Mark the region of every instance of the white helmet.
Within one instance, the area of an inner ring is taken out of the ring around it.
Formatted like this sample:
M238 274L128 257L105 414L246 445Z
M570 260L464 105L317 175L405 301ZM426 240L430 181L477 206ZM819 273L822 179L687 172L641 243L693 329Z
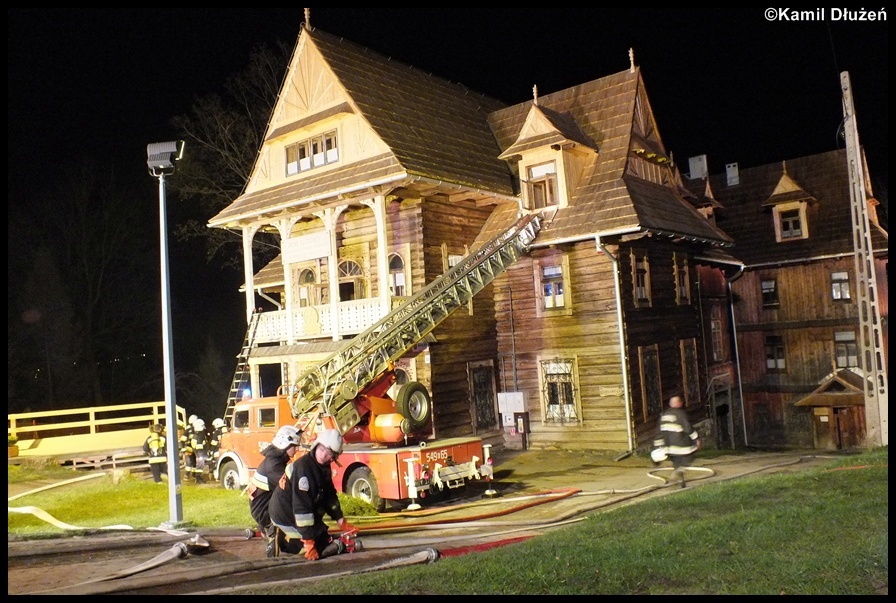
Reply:
M335 429L324 429L319 432L315 441L311 447L312 451L319 443L330 449L335 455L341 454L343 447L343 438L340 432Z
M187 421L188 426L189 425L191 425L198 419L197 415L193 414L191 415L190 415Z
M285 450L291 446L299 446L301 442L298 429L296 427L289 425L284 425L278 430L271 443L280 450Z
M223 419L221 418L217 418L213 420L212 425L217 429L223 427L224 427L225 423Z
M660 447L652 450L650 454L651 458L655 463L659 463L667 459L667 453L665 447Z
M194 430L197 431L201 431L205 430L206 427L203 419L195 419L195 420L192 424Z

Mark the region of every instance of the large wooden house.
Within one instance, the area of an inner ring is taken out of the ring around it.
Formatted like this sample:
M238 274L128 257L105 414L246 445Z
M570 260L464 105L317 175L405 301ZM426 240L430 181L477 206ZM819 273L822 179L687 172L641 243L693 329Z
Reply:
M733 417L739 406L729 312L729 283L744 267L729 251L734 241L712 221L713 199L687 188L661 140L641 72L630 55L626 70L585 84L508 106L306 25L302 30L260 152L244 193L210 221L210 226L241 231L244 245L247 323L262 298L273 308L259 315L249 357L254 393L269 394L336 350L467 255L529 213L539 214L541 229L530 250L397 362L404 380L420 381L431 391L435 437L474 434L495 438L507 435L499 415L525 414L528 445L626 452L649 448L665 399L682 394L692 419L727 447L738 440ZM259 231L276 233L281 240L281 256L261 269L252 265L251 242ZM274 385L260 378L274 368Z
M718 225L737 241L733 252L744 264L744 272L731 282L747 442L751 446L837 449L864 446L866 425L863 361L859 343L859 312L848 163L845 149L744 169L730 163L725 173L705 178L694 169L686 182L692 190L705 190L721 205L714 211ZM866 168L865 209L869 218L885 369L888 346L888 234L877 219L876 206Z

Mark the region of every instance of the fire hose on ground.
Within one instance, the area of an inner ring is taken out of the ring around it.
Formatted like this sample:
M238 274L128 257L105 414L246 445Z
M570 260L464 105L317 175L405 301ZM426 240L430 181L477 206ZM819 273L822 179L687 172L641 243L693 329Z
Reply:
M357 568L336 574L323 572L319 575L274 582L265 581L266 585L289 584L322 577L383 570L408 565L433 562L441 557L463 554L525 540L544 530L583 520L584 513L629 500L673 485L658 473L672 468L664 467L648 471L649 477L663 481L663 485L653 485L631 490L612 489L587 492L572 488L558 489L510 498L490 499L444 507L391 514L385 522L378 518L375 524L366 517L355 517L351 520L368 536L446 529L466 530L487 527L505 528L486 533L453 535L429 539L386 539L380 542L365 538L363 550L404 549L423 546L427 548L361 570ZM112 592L134 588L125 584L118 585L113 581L140 573L186 557L193 547L209 547L208 542L196 533L190 543L180 542L148 561L102 578L55 590L69 594ZM509 515L532 507L575 497L588 497L597 495L618 497L589 505L579 506L537 525L530 521L498 521L491 518ZM192 579L214 577L269 567L287 560L282 559L230 563L191 572ZM463 517L434 519L439 516L472 508L509 504L508 508ZM29 512L64 529L84 530L61 522L36 507L8 508L10 512ZM437 549L433 547L451 542L486 540L484 544ZM690 480L715 476L715 470L703 467L688 467L688 471L707 474ZM759 468L745 474L798 463L801 459ZM246 586L205 591L201 594L212 594L250 588ZM102 529L134 529L127 526L110 526ZM184 535L190 535L185 532L167 531ZM400 522L397 518L409 520ZM39 491L35 490L18 496Z

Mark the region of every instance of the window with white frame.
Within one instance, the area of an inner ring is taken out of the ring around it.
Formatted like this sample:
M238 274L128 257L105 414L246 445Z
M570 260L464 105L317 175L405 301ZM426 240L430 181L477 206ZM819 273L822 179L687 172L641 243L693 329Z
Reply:
M337 134L334 130L286 146L286 174L289 176L338 161L339 153Z
M577 392L574 375L575 359L556 358L541 361L543 403L545 422L562 423L578 422L579 413L578 409Z
M569 315L572 313L570 273L567 254L556 253L533 262L534 279L536 299L536 316L541 317L557 314Z
M558 205L557 180L555 161L548 162L528 167L527 172L528 179L527 181L528 205L530 209L540 209Z
M398 254L391 254L389 257L389 281L390 295L395 296L406 296L405 276L404 263L402 257Z
M314 305L318 302L315 295L317 290L316 283L317 279L313 270L307 268L300 271L298 278L298 299L299 307L308 307Z
M836 301L843 301L850 300L851 298L849 282L849 273L845 271L840 272L835 272L831 273L832 299Z
M858 345L856 341L856 333L853 331L840 331L834 333L834 345L836 364L837 368L859 367L859 358Z
M366 298L366 285L362 268L355 260L344 260L339 263L338 269L339 271L339 297L340 301L350 301Z
M564 280L563 267L560 265L547 265L541 267L541 286L543 303L546 310L564 307L565 303L564 292Z
M685 305L690 303L690 290L689 269L687 255L677 252L673 254L674 278L676 285L676 303L680 305Z
M762 303L763 307L775 307L779 305L779 299L776 279L761 279L761 285Z
M776 236L778 242L803 239L808 238L808 227L806 219L806 202L798 202L796 203L787 203L775 206L773 211Z

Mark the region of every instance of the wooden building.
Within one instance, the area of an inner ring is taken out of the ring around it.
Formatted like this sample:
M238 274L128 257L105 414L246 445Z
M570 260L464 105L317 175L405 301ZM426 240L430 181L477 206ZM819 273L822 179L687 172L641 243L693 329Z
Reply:
M717 224L737 241L733 253L744 262L744 272L731 282L748 445L763 447L796 447L840 449L864 445L865 417L862 363L859 344L859 315L848 166L845 149L744 169L730 163L726 173L688 182L692 190L707 187L721 206L716 212ZM878 220L870 180L866 177L866 209L871 227L878 304L882 323L884 356L888 356L888 234Z
M249 356L254 394L269 395L386 315L391 309L528 213L539 214L541 227L532 249L398 361L401 379L423 382L432 394L435 437L473 434L502 439L517 428L506 420L518 411L525 416L528 446L590 449L624 453L649 448L666 399L682 394L692 419L723 448L744 443L730 302L732 281L745 267L731 251L735 240L715 224L720 205L708 183L685 182L662 142L640 70L630 53L627 70L574 87L508 106L304 24L252 174L243 194L208 223L239 232L243 237L247 323L263 298L270 309L258 315ZM252 266L251 241L260 230L280 236L281 255L265 267Z

